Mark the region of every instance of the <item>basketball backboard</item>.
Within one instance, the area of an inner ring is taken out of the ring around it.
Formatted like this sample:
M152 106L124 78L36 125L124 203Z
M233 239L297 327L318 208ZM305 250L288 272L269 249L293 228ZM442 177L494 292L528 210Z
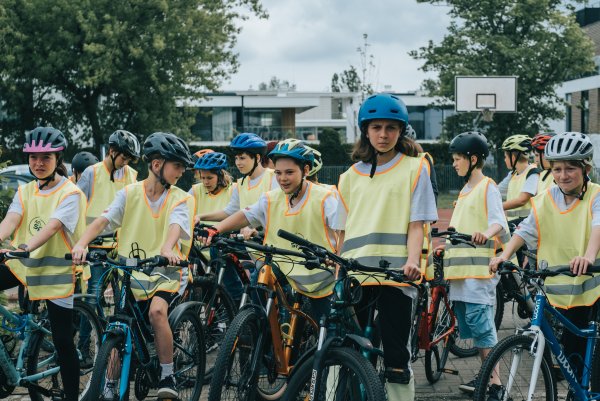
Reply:
M455 76L455 110L458 112L472 112L513 113L517 111L517 76Z

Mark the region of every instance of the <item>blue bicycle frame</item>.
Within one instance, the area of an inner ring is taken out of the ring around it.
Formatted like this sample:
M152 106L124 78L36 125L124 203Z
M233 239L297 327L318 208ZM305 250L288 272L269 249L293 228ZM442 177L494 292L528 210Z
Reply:
M589 389L590 383L590 370L597 333L598 322L592 321L587 329L580 329L547 302L545 295L539 294L535 296L536 301L530 328L524 331L524 335L530 333L535 335L531 351L535 351L534 367L528 393L528 400L531 400L535 392L535 388L544 352L546 341L556 358L563 374L575 396L579 400L595 400L600 399L600 394L592 394ZM587 338L586 351L581 383L577 379L570 363L545 316L544 312L548 312L563 324L567 330L583 338ZM512 387L512 378L507 385L507 389Z

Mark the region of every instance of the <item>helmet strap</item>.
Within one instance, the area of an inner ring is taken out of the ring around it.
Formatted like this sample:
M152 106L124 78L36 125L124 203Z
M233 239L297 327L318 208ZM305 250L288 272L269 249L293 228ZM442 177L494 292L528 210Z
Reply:
M118 151L113 157L113 155L109 153L109 155L112 164L110 174L110 179L113 183L114 181L114 174L116 170L115 159L122 153L118 153Z
M243 185L244 181L246 177L251 177L254 172L258 166L258 154L256 154L254 159L254 163L253 167L248 174L245 174L243 175L241 184Z
M579 200L583 200L584 196L587 191L587 184L590 180L590 179L585 170L585 167L582 167L583 172L584 182L581 190L578 194L574 193L567 193L565 192L557 185L559 189L563 195L568 196L573 196L579 199Z
M467 172L464 178L465 183L468 183L469 180L474 169L475 169L477 162L474 164L472 164L470 156L468 157L469 163L469 167Z
M155 173L153 169L151 169L152 172L155 177L159 180L160 184L164 186L166 190L169 190L171 186L165 179L164 176L164 168L166 161L165 159L161 167L158 175Z
M510 152L511 162L511 166L512 170L511 174L513 175L516 173L516 169L518 161L521 155L522 151L518 151L515 156L513 161L513 158L512 160L513 152Z
M54 180L56 172L56 167L54 170L48 177L42 178L37 178L30 168L29 169L29 173L37 179L38 183L38 190L42 190L47 186Z
M289 204L291 208L292 206L292 201L296 198L297 198L301 191L305 182L305 176L303 171L301 181L299 185L293 193L289 198Z
M545 181L550 174L551 174L551 170L544 170L546 171L542 179L542 181Z
M542 156L544 155L544 151L539 151L538 149L540 163L540 167L544 170L547 170L545 166L544 167L544 162Z

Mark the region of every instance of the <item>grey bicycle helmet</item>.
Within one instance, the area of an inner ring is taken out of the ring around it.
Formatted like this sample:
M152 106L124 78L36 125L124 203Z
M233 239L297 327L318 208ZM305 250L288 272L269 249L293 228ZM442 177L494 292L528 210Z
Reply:
M71 162L72 169L74 172L81 173L88 167L99 162L97 157L91 153L86 151L83 151L76 154L73 158Z
M549 161L572 160L578 160L586 162L591 162L593 155L593 145L590 139L587 135L577 132L567 132L555 136L550 139L546 145L544 152L545 158Z
M140 158L140 144L136 136L130 132L125 130L117 130L110 135L109 140L109 145L114 147L120 152L128 155L136 159Z
M405 136L411 139L416 140L417 138L416 136L416 132L413 127L409 124L406 127L406 129Z
M26 136L23 148L23 152L28 153L58 152L66 150L68 144L66 139L62 132L55 128L51 127L38 127L27 133Z

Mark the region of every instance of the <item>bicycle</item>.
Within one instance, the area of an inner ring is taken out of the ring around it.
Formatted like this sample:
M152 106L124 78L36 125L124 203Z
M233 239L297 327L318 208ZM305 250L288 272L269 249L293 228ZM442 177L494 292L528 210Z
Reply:
M11 395L17 386L28 388L29 397L34 401L41 401L46 397L59 399L64 397L62 381L58 374L60 370L48 322L39 309L40 301L29 301L24 299L22 312L18 313L11 311L0 305L0 314L2 318L2 332L0 344L0 398L5 398ZM78 320L89 320L92 328L92 335L88 351L96 355L100 346L101 328L91 307L80 301L74 300L73 308L75 321L73 329L78 326ZM90 383L92 366L85 366L81 350L78 350L80 365L80 387L79 392L82 399L87 397ZM4 260L29 257L29 252L11 252L0 255L0 263Z
M554 276L561 274L572 275L568 267L551 271L543 269L538 271L526 270L509 262L503 262L500 267L501 274L511 274L516 271L525 281L536 289L535 304L531 321L531 326L525 329L518 329L516 333L500 341L492 350L483 364L475 391L474 400L481 401L486 399L491 374L495 370L499 373L503 387L499 388L502 400L530 400L542 397L549 401L557 400L557 389L555 377L552 371L552 361L545 349L546 342L559 364L560 370L570 386L567 400L575 399L583 401L600 399L600 393L591 393L590 388L594 391L600 391L600 376L595 369L600 369L600 355L594 347L598 336L598 322L592 321L587 328L579 329L549 303L545 295L543 286L545 277ZM549 320L550 317L561 323L565 329L587 340L587 345L581 381L577 379L572 365L562 348L554 333L555 329ZM589 267L588 273L600 273L600 267ZM540 390L545 392L540 394Z
M314 340L318 326L302 309L304 297L297 293L290 295L285 289L287 281L277 266L273 264L275 255L303 257L301 253L259 244L220 235L213 237L213 246L225 249L229 247L237 249L242 245L264 255L264 263L260 268L256 285L246 285L242 297L240 309L226 333L217 356L208 397L209 401L232 399L254 400L255 395L266 400L278 399L285 391L287 378L298 359ZM289 313L289 320L285 319L282 309Z
M369 274L379 274L398 282L406 282L402 273L387 269L387 261L380 262L380 267L371 267L362 265L355 260L349 260L332 253L321 247L284 230L279 230L278 235L297 245L305 255L308 267L321 268L321 264L329 260L338 265L337 278L331 299L329 315L323 317L320 322L318 344L309 350L294 367L282 401L328 399L330 395L340 399L365 400L385 400L383 361L383 351L377 347L380 340L373 337L375 306L371 304L368 314L367 326L361 329L349 308L357 304L360 299L362 287L356 278L347 273L353 271Z
M138 400L143 400L160 380L160 367L154 347L154 336L150 325L135 299L131 290L132 271L143 271L147 274L155 267L168 265L168 259L158 256L145 259L127 258L125 264L107 257L106 252L100 251L91 251L87 256L87 261L104 263L109 269L105 274L117 269L123 272L120 276L120 289L114 314L109 317L92 375L89 394L90 399L95 400L107 399L104 393L106 381L111 380L118 392L114 394L112 400L124 401L128 399L130 390L129 381L133 376L135 395ZM196 310L201 306L196 302L186 302L179 305L169 313L168 320L173 334L174 356L174 373L179 393L179 399L197 401L199 398L204 378L204 331ZM137 361L137 369L131 370L133 356ZM185 267L187 262L181 261L180 266ZM70 254L64 256L69 258Z
M458 326L457 324L454 329L453 341L448 346L450 352L456 356L463 358L474 356L478 354L478 350L473 345L473 339L461 339ZM474 247L471 235L467 234L459 233L452 227L448 227L447 231L440 231L436 228L432 228L432 237L445 238L453 245L463 244L467 246ZM495 304L494 305L494 321L497 331L500 327L504 309L503 293L498 291L497 287ZM434 254L434 262L440 263L439 271L441 276L435 280L443 280L443 256L436 258ZM446 297L451 288L451 284L445 281L446 289L445 287ZM456 372L448 372L453 374ZM450 305L452 308L452 301Z

